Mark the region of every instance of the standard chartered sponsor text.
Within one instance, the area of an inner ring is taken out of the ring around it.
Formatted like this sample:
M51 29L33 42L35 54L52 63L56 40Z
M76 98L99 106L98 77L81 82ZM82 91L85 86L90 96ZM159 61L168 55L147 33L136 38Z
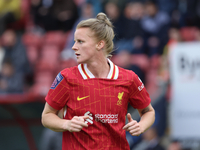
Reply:
M95 114L95 121L98 121L104 123L118 123L118 114Z

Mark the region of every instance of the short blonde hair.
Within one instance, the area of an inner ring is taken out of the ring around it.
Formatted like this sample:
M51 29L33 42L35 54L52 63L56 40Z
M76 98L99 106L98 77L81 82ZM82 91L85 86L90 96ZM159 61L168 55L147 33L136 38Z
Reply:
M96 17L97 18L92 18L85 20L81 21L77 26L77 28L82 28L86 27L91 29L90 30L94 32L94 36L96 37L97 41L101 41L101 40L105 41L105 50L107 57L110 56L113 51L114 43L113 45L113 41L115 34L114 36L113 26L111 22L107 16L106 14L102 13L98 13Z

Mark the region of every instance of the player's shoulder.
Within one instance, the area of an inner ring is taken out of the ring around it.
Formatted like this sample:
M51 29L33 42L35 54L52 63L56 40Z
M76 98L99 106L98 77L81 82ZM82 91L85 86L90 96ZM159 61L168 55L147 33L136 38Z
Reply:
M66 68L60 71L61 75L65 77L65 78L69 78L75 76L78 72L78 67L76 66L72 66L74 67Z
M121 78L129 80L130 81L134 80L137 76L135 72L131 70L126 69L119 67L118 66L119 70L119 75L118 79L123 79Z

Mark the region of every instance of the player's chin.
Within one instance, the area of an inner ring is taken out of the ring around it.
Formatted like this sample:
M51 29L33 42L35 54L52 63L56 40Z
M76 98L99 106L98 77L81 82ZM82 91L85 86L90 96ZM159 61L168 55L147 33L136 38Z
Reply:
M86 62L84 60L79 57L78 59L77 57L77 63L80 64L84 64Z
M78 58L77 57L77 62L78 64L82 64L84 62L82 61Z
M78 65L79 64L81 63L81 62L79 57L76 57Z

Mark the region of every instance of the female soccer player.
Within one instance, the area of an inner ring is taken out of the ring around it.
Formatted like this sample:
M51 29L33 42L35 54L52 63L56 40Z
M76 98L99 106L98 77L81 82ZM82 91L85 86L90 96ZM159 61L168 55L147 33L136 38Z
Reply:
M104 13L100 13L94 18L82 21L78 24L74 36L74 40L75 42L72 48L75 52L76 58L79 65L71 68L66 68L59 73L55 79L45 99L46 103L42 115L42 122L44 126L58 132L63 132L62 150L67 150L91 150L95 149L114 150L130 150L129 145L126 139L126 131L129 131L132 136L138 136L150 127L154 123L155 117L155 113L153 108L150 103L151 101L149 96L142 82L136 74L132 71L121 68L112 63L108 58L113 49L113 42L114 34L112 24ZM136 122L127 111L128 102L136 109L137 109L141 117L140 122ZM58 117L58 111L64 108L63 119ZM129 122L125 125L125 121L126 113Z

